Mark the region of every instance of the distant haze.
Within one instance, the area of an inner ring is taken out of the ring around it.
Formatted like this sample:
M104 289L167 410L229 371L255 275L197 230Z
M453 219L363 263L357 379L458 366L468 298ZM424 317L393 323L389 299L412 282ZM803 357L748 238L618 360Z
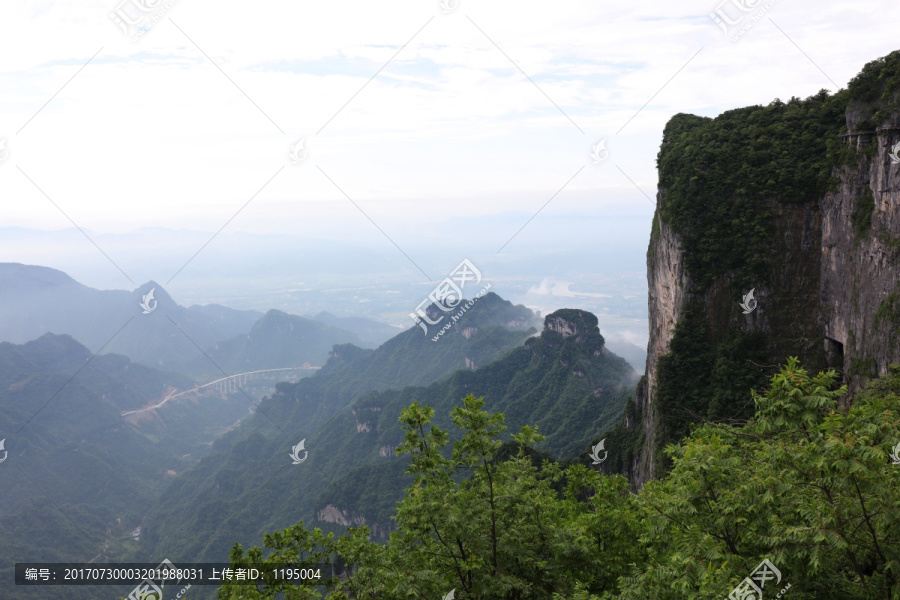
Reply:
M408 258L383 237L342 240L307 238L299 236L224 232L213 238L214 232L149 228L121 234L86 232L116 264L109 261L75 228L53 231L18 228L0 228L0 256L7 260L52 267L64 271L79 282L94 288L131 290L151 280L161 283L180 305L219 303L236 309L275 310L311 317L324 310L339 316L369 317L404 329L414 324L408 315L464 259L470 259L499 295L545 314L560 308L580 308L597 314L603 334L644 346L647 340L645 255L649 231L647 218L622 216L610 219L550 218L551 228L522 230L520 246L510 245L499 253L495 225L475 219L455 219L447 225L460 233L458 244L429 242L420 232L402 247ZM209 241L195 259L188 260Z

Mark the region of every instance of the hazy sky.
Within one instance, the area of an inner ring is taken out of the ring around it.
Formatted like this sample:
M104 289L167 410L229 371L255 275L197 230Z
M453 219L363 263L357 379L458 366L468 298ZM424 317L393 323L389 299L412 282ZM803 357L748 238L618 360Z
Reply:
M340 310L403 321L419 296L466 257L480 266L502 295L545 311L561 306L586 308L600 314L605 334L615 330L641 344L646 335L642 273L657 181L655 161L664 125L678 111L713 116L729 109L844 87L865 63L896 49L900 4L880 2L822 3L803 0L700 0L685 2L492 2L421 0L414 2L122 0L46 1L4 3L0 13L0 230L0 260L46 265L65 270L87 285L131 289L150 279L160 282L181 302L219 302L264 310L275 305L290 311ZM393 303L352 291L339 303L319 288L363 286L361 272L411 295ZM283 290L294 287L320 289L316 296L296 298Z
M265 3L143 0L155 25L137 41L128 40L109 14L134 18L142 0L4 3L0 25L0 134L9 154L0 166L0 223L57 230L73 222L93 231L125 231L146 225L217 230L253 197L229 228L260 232L313 230L319 216L373 229L347 195L379 225L395 231L443 215L518 212L530 216L564 187L546 210L548 214L583 214L590 218L650 212L653 207L628 178L653 197L656 189L655 158L664 122L678 112L714 115L731 108L841 87L867 62L896 48L900 5L883 2L823 3L802 0L757 1L621 2L483 2L448 0L446 15L438 1L401 2L275 1ZM708 14L718 9L732 21L744 16L731 33L759 18L739 41L731 41ZM305 138L306 160L295 165L287 154L299 138ZM590 158L592 145L605 138L609 158L596 165ZM515 230L498 231L498 240Z

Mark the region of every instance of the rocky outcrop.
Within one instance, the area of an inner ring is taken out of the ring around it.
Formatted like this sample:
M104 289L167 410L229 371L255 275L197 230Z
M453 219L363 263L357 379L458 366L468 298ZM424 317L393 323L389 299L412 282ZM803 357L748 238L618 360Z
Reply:
M394 457L395 455L396 446L390 445L384 445L378 448L378 453L380 457Z
M352 409L352 413L356 418L357 433L367 433L372 431L373 427L372 422L365 420L360 420L361 413L376 412L382 411L380 406L367 406L365 407L359 407Z
M737 269L719 271L700 284L685 265L691 264L680 229L667 220L668 190L661 184L647 257L648 277L649 340L646 373L638 388L633 411L627 411L622 427L640 438L639 448L622 468L637 488L660 475L660 445L672 440L659 440L664 416L659 409L659 370L662 357L671 356L673 336L691 308L711 348L734 335L755 335L762 341L767 373L794 354L812 373L824 367L838 370L852 393L868 378L886 373L889 364L900 361L900 158L900 129L897 111L879 100L845 102L846 131L832 136L834 143L841 145L843 158L832 171L838 183L814 199L786 199L773 192L770 199L757 200L754 209L765 215L770 241L759 253L765 260L758 283L736 285ZM749 313L739 305L752 287L757 305ZM693 182L704 176L701 167L679 165ZM563 336L576 333L571 325L553 324ZM734 189L721 200L729 202L742 192ZM672 128L678 134L685 130L681 125ZM760 249L748 248L748 255Z
M893 148L900 140L900 128L892 125L880 127L870 144L877 144L873 157L866 152L858 152L858 162L841 170L839 189L826 195L822 204L821 274L821 298L823 314L823 333L832 362L839 362L852 389L856 389L866 377L885 374L890 363L900 361L897 315L894 304L900 288L900 166L890 156Z
M637 486L641 486L655 475L651 458L657 454L656 436L658 416L653 401L658 359L667 352L678 317L683 311L687 295L692 286L690 279L685 272L680 239L668 224L664 223L657 209L651 232L650 247L648 251L648 287L649 337L645 375L640 381L636 394L636 406L642 417L641 422L625 422L624 426L632 430L640 428L640 434L644 441L640 452L635 455L626 472ZM658 205L664 197L665 190L659 190L657 198Z
M555 332L561 335L565 338L572 336L576 336L576 341L581 341L591 334L598 334L599 332L597 317L591 313L576 309L560 309L548 315L545 319L544 326L544 330Z
M323 522L340 525L345 527L366 525L366 520L361 516L350 516L347 510L342 510L335 506L329 504L317 512L317 520Z
M391 523L384 524L377 522L373 522L369 523L365 518L359 515L352 515L347 511L339 508L330 504L317 511L317 521L340 525L346 527L352 527L369 526L371 533L371 537L383 539L387 539L390 533L393 529Z

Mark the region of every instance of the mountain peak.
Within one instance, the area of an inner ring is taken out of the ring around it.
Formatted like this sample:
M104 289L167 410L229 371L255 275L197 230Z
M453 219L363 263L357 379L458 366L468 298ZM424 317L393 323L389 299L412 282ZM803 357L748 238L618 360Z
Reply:
M598 321L597 317L589 312L578 309L560 309L545 316L544 330L557 332L564 337L568 337L574 335L579 336L587 334L599 334Z
M134 294L142 300L152 289L153 293L153 299L161 305L166 306L177 306L177 304L174 300L165 290L163 286L152 280L151 280L135 289Z

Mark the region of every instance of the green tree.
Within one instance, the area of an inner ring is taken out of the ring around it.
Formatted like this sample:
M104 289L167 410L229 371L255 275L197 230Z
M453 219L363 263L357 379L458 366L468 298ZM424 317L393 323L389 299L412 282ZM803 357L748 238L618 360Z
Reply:
M893 366L889 376L857 397L850 410L837 405L846 388L834 389L836 374L832 371L812 377L792 357L763 395L754 394L757 418L744 428L708 424L697 428L683 443L666 448L675 466L667 479L648 484L640 495L641 517L646 529L641 541L647 560L634 577L623 578L621 590L608 598L723 598L766 557L779 567L795 598L897 599L900 595L900 470L886 460L890 446L900 440L900 367Z
M753 393L755 417L745 425L699 424L682 443L665 448L674 466L668 476L631 495L625 478L605 476L581 463L564 467L552 460L537 461L528 446L541 440L536 430L526 426L515 436L516 450L499 453L504 417L483 411L483 400L469 395L452 412L452 422L464 432L448 453L449 434L432 424L434 409L414 403L401 414L406 439L397 451L410 457L409 472L415 480L396 510L397 529L383 546L369 540L366 526L336 537L296 526L265 539L272 563L337 559L339 577L329 582L329 600L440 598L453 589L458 599L548 600L723 599L766 558L776 565L783 577L774 592L770 581L766 598L790 584L790 597L799 600L822 598L897 600L900 596L900 470L887 457L900 440L900 365L891 365L889 375L873 382L850 403L832 370L812 376L792 357L761 394ZM220 599L273 598L282 591L286 600L315 597L316 589L277 584L255 590L237 586L220 591ZM246 554L236 545L231 563L264 562L258 547Z

